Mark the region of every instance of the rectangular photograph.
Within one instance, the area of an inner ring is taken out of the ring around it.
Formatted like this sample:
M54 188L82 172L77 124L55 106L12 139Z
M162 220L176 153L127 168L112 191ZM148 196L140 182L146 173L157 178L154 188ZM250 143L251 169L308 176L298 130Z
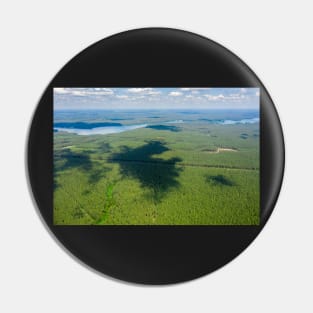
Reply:
M259 225L260 219L260 92L258 88L130 88L53 88L53 213L54 225L236 225Z

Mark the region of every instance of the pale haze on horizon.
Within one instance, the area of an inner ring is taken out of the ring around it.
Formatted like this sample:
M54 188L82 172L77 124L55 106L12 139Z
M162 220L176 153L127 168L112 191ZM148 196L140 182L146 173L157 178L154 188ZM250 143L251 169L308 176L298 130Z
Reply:
M260 93L259 88L161 88L80 88L60 88L54 88L53 94L54 104L54 110L130 110L149 110L202 109L245 109L258 110L260 102Z

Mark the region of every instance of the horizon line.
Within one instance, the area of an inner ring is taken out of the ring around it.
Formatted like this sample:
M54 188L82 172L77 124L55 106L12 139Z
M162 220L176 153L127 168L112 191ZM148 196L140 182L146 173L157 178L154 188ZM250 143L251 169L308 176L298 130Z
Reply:
M133 108L118 108L114 109L98 108L75 108L59 109L55 109L54 107L53 111L183 111L200 111L221 110L225 110L232 111L243 110L260 111L260 108L197 108L191 109L183 108L167 109L159 108L161 109L153 108L148 109L142 108L137 108L139 109Z

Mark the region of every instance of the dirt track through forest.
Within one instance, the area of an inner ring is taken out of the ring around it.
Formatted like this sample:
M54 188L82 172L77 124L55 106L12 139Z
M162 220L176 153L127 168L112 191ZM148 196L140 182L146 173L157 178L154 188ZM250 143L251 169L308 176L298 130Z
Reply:
M106 159L106 161L113 163L121 163L123 162L127 163L146 164L151 164L168 166L172 166L177 165L175 166L189 167L193 167L212 168L222 168L226 169L243 170L258 170L258 168L250 168L238 167L213 165L201 164L190 163L176 162L178 163L162 161L162 162L153 161L137 160L135 160L115 159Z

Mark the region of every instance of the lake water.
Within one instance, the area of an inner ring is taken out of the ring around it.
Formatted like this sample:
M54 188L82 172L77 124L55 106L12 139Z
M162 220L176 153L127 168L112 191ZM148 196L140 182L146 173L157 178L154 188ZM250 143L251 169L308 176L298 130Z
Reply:
M248 118L250 119L233 120L226 120L218 122L218 124L226 125L239 124L250 124L257 123L259 122L259 118Z
M251 118L236 120L227 120L229 119L223 120L215 120L201 119L202 121L205 120L213 124L229 125L236 124L251 124L260 122L258 117L255 118ZM173 124L177 124L189 122L191 121L177 120L172 120L174 121L169 121L164 123Z
M74 128L58 127L54 127L54 130L77 134L78 135L88 135L109 134L120 133L126 131L130 131L136 129L148 127L149 125L151 129L154 124L137 124L133 125L127 125L109 126L89 128ZM242 124L248 124L259 123L259 117L253 117L255 118L250 118L234 120L227 119L223 120L208 120L208 123L213 124L227 125ZM192 121L176 120L171 120L173 121L163 122L166 124L171 124L190 123L197 122L197 120ZM161 123L156 126L163 125Z
M98 127L89 129L69 128L53 127L58 131L62 131L70 133L74 133L78 135L88 135L107 134L120 133L126 131L135 130L133 129L143 128L149 125L147 124L139 124L137 125L114 126Z
M175 120L166 122L165 123L171 124L175 124L184 123L184 121L182 120Z

